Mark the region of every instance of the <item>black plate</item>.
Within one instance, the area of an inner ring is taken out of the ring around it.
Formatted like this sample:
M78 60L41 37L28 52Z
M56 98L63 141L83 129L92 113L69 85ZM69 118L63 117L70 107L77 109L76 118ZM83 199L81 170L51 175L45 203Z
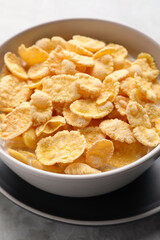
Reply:
M148 170L140 177L132 183L125 187L117 191L96 197L82 198L72 198L55 195L40 190L27 183L15 174L0 160L0 179L1 193L18 205L34 213L47 218L60 221L74 224L89 225L104 225L128 222L148 216L156 212L160 211L160 157L152 166L149 170Z

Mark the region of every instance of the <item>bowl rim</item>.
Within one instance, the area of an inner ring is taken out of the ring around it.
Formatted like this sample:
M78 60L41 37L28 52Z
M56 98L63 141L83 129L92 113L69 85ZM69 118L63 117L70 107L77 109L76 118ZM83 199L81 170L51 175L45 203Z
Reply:
M50 172L35 168L29 165L27 165L14 158L11 156L0 147L0 158L2 154L3 158L2 159L5 164L5 158L7 158L13 162L17 165L24 168L26 171L30 171L34 174L42 175L47 177L54 177L64 179L87 180L92 179L103 178L107 176L117 175L122 174L127 171L131 170L142 164L159 153L160 155L160 144L157 146L148 153L142 157L129 164L122 167L118 168L105 172L101 172L96 174L78 175L65 174ZM93 21L107 23L110 25L116 25L120 27L121 28L125 28L126 30L133 31L152 42L159 48L160 48L160 44L153 39L149 36L138 30L129 26L113 21L106 20L102 19L90 18L69 18L65 19L66 18L58 20L50 21L44 23L38 24L34 26L21 31L16 34L12 36L3 43L0 45L0 49L6 44L10 41L25 33L26 33L40 27L50 24L67 22L81 21L85 22L86 21L95 22Z

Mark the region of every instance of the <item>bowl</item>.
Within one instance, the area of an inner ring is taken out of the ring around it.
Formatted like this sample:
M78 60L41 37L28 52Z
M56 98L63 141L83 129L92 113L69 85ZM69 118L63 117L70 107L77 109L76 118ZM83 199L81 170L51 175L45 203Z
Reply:
M104 194L118 189L128 184L140 176L143 172L149 168L159 155L160 151L160 147L159 145L146 155L132 163L126 166L110 171L97 174L83 175L67 175L48 172L37 169L24 164L13 158L6 152L2 142L0 145L0 157L7 166L23 179L29 183L45 191L55 194L72 197L86 197ZM107 21L90 19L72 19L70 20L63 20L51 22L34 27L19 34L11 38L0 47L0 69L3 65L3 57L6 52L9 51L17 53L17 49L20 44L23 43L27 46L31 45L39 39L44 37L61 36L66 39L70 39L72 36L77 34L91 37L108 42L114 42L123 45L128 49L129 53L132 57L136 57L139 52L149 52L154 58L159 69L160 67L159 57L160 53L160 46L153 40L142 33L129 27L116 23Z

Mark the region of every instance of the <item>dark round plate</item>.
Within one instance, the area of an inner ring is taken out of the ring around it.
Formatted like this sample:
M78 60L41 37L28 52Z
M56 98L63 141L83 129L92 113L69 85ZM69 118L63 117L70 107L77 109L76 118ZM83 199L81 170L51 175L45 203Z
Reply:
M49 219L55 220L68 223L84 225L107 225L128 222L145 217L160 211L160 158L156 160L156 161L149 170L148 170L136 180L127 186L117 191L107 194L95 197L81 198L72 198L55 195L45 192L34 187L23 180L14 173L0 160L0 190L5 196L18 205L34 213Z

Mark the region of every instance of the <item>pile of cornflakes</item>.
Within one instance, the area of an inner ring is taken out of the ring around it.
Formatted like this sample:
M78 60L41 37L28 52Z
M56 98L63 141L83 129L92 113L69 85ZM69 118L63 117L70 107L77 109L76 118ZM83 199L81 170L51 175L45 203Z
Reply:
M105 42L84 36L74 35L71 40L67 41L60 37L44 38L37 41L34 45L27 47L23 44L18 47L18 56L11 52L7 52L4 57L4 66L0 74L0 138L5 141L6 149L11 156L24 163L39 169L56 173L67 174L91 174L103 172L124 166L133 162L146 154L160 143L160 110L157 105L160 100L160 85L158 81L159 72L151 55L147 53L140 53L135 61L129 57L127 49L123 46L113 43L106 44Z

